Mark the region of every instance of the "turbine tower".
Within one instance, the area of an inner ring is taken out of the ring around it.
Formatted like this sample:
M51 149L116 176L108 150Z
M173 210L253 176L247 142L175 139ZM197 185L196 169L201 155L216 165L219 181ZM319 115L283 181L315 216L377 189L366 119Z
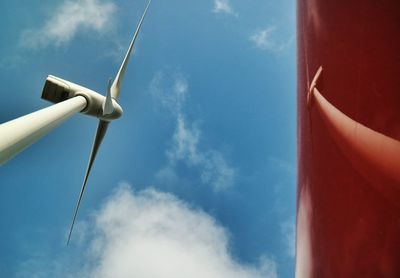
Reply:
M134 47L139 32L152 0L149 0L137 27L121 65L113 82L109 79L106 96L104 96L94 91L66 80L50 75L46 79L41 98L56 104L2 124L0 126L0 165L5 163L19 153L78 112L95 117L99 119L98 125L81 189L73 216L69 232L67 244L69 243L75 222L87 181L99 148L108 128L109 123L122 115L123 111L118 102L121 87L130 55Z

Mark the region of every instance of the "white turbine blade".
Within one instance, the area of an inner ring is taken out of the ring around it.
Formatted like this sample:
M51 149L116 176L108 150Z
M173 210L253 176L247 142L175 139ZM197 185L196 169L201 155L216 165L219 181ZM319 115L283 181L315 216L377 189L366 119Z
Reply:
M112 113L114 110L114 106L112 101L111 90L111 79L109 79L108 83L106 99L105 100L102 107L103 109L103 116L112 114Z
M74 225L80 205L84 192L89 175L98 150L107 130L109 122L100 120L97 129L95 137L90 156L87 168L79 196L73 217L69 233L67 244L68 245L70 240Z
M129 59L130 55L135 43L137 37L144 19L146 15L147 11L152 0L149 0L149 1L142 16L135 32L132 39L129 47L122 63L111 87L111 96L116 100L118 100L121 85Z

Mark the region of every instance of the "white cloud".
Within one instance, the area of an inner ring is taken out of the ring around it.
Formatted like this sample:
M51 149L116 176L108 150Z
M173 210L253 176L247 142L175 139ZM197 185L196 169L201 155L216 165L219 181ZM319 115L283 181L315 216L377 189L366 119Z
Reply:
M151 189L135 194L126 186L119 189L96 216L95 225L97 236L94 242L92 255L96 262L94 268L90 270L90 277L150 277L154 278L205 277L244 277L276 277L276 265L274 261L265 257L261 259L258 266L243 265L234 260L229 252L229 242L226 230L218 224L213 218L201 211L190 207L170 194L162 193Z
M220 151L213 149L204 149L200 148L202 130L197 125L188 121L184 111L184 105L187 98L189 85L185 77L180 73L176 74L173 78L167 81L174 81L170 84L165 85L166 81L163 72L158 72L153 79L150 85L150 92L156 100L163 107L167 109L174 118L176 123L175 130L172 139L172 143L170 147L166 152L168 159L168 164L157 173L157 178L169 181L176 181L178 177L175 168L178 163L183 163L190 167L196 167L200 172L200 179L202 183L211 185L215 191L221 191L233 185L235 177L235 170Z
M292 38L287 41L288 42L281 43L276 40L275 37L276 31L275 33L276 28L273 26L271 26L264 29L256 31L250 36L250 40L254 43L256 47L265 50L276 52L282 51L283 50L291 44L293 40Z
M57 8L55 8L53 15L49 17L42 28L38 29L31 29L25 30L22 34L20 42L23 47L36 49L37 48L45 47L51 44L58 46L62 45L68 42L79 32L83 30L89 30L101 33L107 30L112 24L112 19L116 8L114 4L110 2L104 2L100 0L66 0Z
M238 15L233 9L229 1L230 0L214 0L214 5L213 12L216 13L223 13L230 14L235 16L239 16Z
M244 264L233 258L230 252L229 232L219 224L211 216L200 210L192 207L170 194L148 189L134 194L128 185L121 185L102 207L99 211L93 214L90 221L84 222L84 226L90 227L85 232L87 245L83 246L75 241L74 233L69 251L57 256L46 255L37 255L20 264L15 277L58 277L62 278L71 277L120 278L128 277L155 278L226 278L277 278L277 264L271 257L261 256L258 261L251 264ZM77 231L83 226L77 226Z

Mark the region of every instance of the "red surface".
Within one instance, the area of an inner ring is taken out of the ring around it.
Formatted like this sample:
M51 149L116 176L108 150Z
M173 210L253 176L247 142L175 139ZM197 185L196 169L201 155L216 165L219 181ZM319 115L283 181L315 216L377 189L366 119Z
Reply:
M387 144L397 144L400 139L400 0L298 0L298 195L296 276L300 278L307 277L400 277L400 186L395 167L397 156L394 152L385 153L371 149L379 145L390 148ZM316 87L326 101L325 105L333 107L344 117L332 122L317 101L308 108L307 103L308 86L319 66L324 68ZM356 122L366 127L365 132L349 140L339 126L346 125L346 120L353 121L348 130L357 126ZM365 145L365 141L374 141L370 132L385 140L378 139L377 144ZM380 170L380 166L391 171Z

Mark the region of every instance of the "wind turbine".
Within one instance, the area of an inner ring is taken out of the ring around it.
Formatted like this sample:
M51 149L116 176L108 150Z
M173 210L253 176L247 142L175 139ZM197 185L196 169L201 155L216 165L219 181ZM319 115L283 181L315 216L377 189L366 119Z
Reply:
M121 65L113 82L109 79L108 83L106 97L94 91L66 80L50 75L46 79L42 94L42 98L56 104L2 124L0 126L0 165L5 163L26 148L48 133L60 124L65 121L78 112L98 118L99 120L87 167L70 227L67 244L69 243L77 215L87 182L90 173L99 148L108 128L109 123L122 115L123 111L118 102L121 87L130 55L134 47L139 32L152 0L149 0L137 27Z

